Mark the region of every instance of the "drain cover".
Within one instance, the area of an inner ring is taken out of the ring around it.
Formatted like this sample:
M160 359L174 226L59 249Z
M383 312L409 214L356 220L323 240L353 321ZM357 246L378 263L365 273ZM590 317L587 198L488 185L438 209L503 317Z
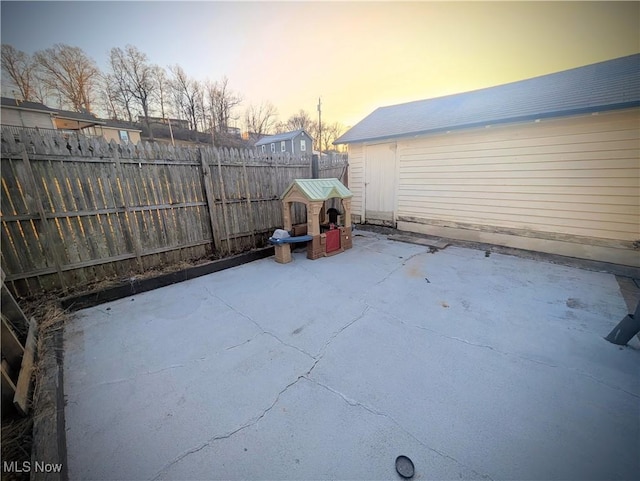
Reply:
M414 465L410 458L406 456L402 455L396 458L396 469L398 473L404 478L409 478L413 477L414 473Z

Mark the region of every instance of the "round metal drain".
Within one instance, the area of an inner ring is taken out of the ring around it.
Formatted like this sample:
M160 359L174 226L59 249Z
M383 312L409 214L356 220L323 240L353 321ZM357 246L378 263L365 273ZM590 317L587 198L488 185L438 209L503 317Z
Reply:
M401 455L396 458L395 464L396 466L396 470L400 476L407 479L413 477L414 473L414 464L409 457Z

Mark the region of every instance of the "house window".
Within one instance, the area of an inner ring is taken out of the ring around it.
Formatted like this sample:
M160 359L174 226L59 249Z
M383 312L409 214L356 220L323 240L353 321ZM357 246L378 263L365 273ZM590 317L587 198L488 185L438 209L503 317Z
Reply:
M261 148L262 153L265 153L266 151L266 146L264 145L262 145Z
M281 152L285 152L286 141L285 143L285 141L281 141Z
M302 151L306 151L306 140L304 139L303 138L300 142L300 150Z
M274 153L275 153L276 149L275 151L275 143L271 143L271 152Z
M124 141L128 141L130 140L128 131L122 130L120 130L119 133L120 139Z

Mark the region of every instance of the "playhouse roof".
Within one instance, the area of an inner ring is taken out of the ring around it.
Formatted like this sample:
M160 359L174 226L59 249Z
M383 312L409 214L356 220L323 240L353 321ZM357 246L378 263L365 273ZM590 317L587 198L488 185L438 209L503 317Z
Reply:
M332 198L351 198L353 195L350 190L345 187L337 178L328 178L324 179L295 179L289 186L282 195L280 199L284 199L292 193L292 191L296 191L300 193L310 201L323 201Z

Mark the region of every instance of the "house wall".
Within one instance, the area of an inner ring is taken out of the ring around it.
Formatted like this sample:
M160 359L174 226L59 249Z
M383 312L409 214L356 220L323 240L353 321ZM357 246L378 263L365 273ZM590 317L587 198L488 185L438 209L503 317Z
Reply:
M403 230L490 243L640 267L640 254L634 245L640 238L640 109L621 111L500 126L398 140L397 202L396 225ZM356 187L356 178L362 183L363 176L356 173L366 165L362 156L354 155L363 147L350 146L350 166L356 177L350 177L354 196L359 200L363 189ZM354 212L362 213L362 206L354 198Z
M3 125L21 126L22 127L56 129L51 116L49 113L7 108L1 108L1 120Z
M348 148L348 175L349 183L348 187L353 194L352 203L352 217L354 223L361 223L364 219L364 189L365 185L364 170L364 144L350 144Z
M307 155L312 155L314 146L313 143L313 139L303 132L302 132L294 138L295 146L295 153L301 154L300 145L300 140L306 140L306 150L304 153Z
M297 155L304 154L311 155L313 151L313 140L307 135L301 132L301 133L294 137L293 139L285 140L285 151ZM281 141L277 141L264 144L265 148L265 153L271 153L271 143L275 143L275 153L277 154L281 153ZM303 154L300 149L300 142L302 139L306 140L306 150ZM257 148L262 152L262 146L258 144Z
M124 129L117 129L106 127L102 127L102 134L107 141L115 140L117 143L121 143L120 135L119 134L120 130L126 130ZM136 131L128 131L130 140L132 143L136 144L141 141L140 132Z

